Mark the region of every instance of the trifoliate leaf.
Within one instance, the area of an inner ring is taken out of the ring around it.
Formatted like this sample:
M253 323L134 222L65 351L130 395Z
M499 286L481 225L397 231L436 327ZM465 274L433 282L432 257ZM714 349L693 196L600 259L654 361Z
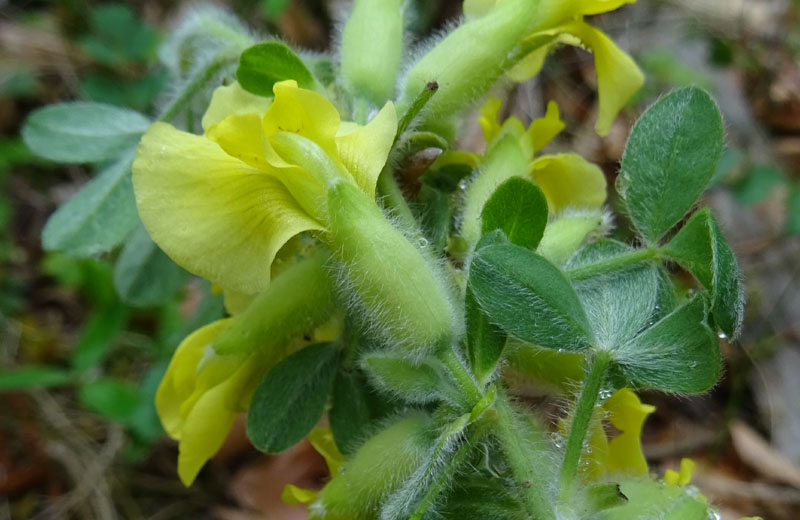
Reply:
M704 90L690 87L674 91L651 106L634 126L623 157L620 175L617 180L617 188L625 202L633 224L647 242L655 243L689 210L703 191L714 174L722 149L723 127L720 112L712 98Z

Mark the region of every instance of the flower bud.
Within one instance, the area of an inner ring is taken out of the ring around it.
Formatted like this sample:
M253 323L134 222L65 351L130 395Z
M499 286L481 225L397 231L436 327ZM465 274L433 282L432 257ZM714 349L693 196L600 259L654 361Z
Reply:
M375 518L378 506L384 497L395 490L422 464L434 441L432 433L432 422L429 416L416 415L402 420L379 433L367 441L354 456L326 486L320 493L316 501L310 505L310 520L363 520Z
M588 234L595 231L600 231L608 222L608 217L602 210L598 210L577 214L566 214L549 223L546 228L537 252L557 266L562 266L584 241Z
M403 44L403 0L355 0L351 13L342 35L341 58L342 74L348 85L353 91L379 106L393 97L398 71L401 63Z
M329 220L327 232L324 237L333 253L344 265L353 288L376 322L393 341L404 343L414 349L449 341L452 335L451 305L431 266L420 251L399 231L392 226L375 203L352 183L343 182L330 189L328 199Z
M429 81L438 81L439 91L429 102L422 116L426 122L449 117L484 95L511 64L507 63L509 54L529 32L537 16L538 0L504 0L482 17L468 21L455 29L426 54L421 59L408 73L402 105L408 107Z

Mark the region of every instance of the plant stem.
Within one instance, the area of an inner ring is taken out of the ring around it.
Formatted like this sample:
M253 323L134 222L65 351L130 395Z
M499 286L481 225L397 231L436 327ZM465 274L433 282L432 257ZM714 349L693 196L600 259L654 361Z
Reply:
M475 405L483 396L483 393L474 379L463 364L451 346L449 345L442 349L441 358L455 380L471 404L470 407Z
M450 460L442 470L437 478L430 486L428 490L410 516L408 520L422 520L425 514L435 501L461 465L480 439L486 434L488 427L485 421L477 421L471 434L466 440L458 449Z
M536 520L556 520L546 489L549 480L542 470L552 463L545 457L537 460L535 448L521 433L521 425L516 418L506 395L499 392L494 406L497 411L497 418L495 434L508 461L521 496L523 504L528 514Z
M583 280L595 276L612 272L634 264L659 257L659 249L652 247L644 249L641 249L626 253L604 260L572 269L566 271L566 275L573 280Z
M173 99L158 118L157 121L169 122L186 107L195 95L206 86L206 85L222 68L236 61L239 56L226 53L217 57L208 64L205 69L190 80L183 88L179 95Z
M611 357L606 352L598 352L591 360L587 355L587 363L590 367L578 400L571 424L560 475L560 492L562 502L569 500L573 490L581 455L583 451L583 443L589 427Z

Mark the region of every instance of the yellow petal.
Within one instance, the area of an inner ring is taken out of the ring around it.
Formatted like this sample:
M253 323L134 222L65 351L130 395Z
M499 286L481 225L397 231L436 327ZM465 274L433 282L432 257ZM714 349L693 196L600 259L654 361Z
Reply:
M197 330L184 339L174 353L167 370L157 391L155 402L157 411L166 432L174 439L179 439L185 418L181 413L182 404L189 398L195 390L196 369L207 348L221 332L229 327L232 320L229 318L216 321Z
M394 105L388 101L378 114L365 126L359 127L354 131L336 136L336 142L339 158L361 188L370 198L374 198L377 179L388 158L397 130L397 117Z
M252 294L263 291L269 284L271 262L279 248L294 235L307 230L318 230L322 227L301 209L285 187L275 178L228 155L215 143L203 137L182 132L165 123L155 123L142 138L133 167L133 182L140 216L152 238L176 263L226 289Z
M642 404L635 392L628 388L623 388L607 399L602 408L609 412L609 420L621 433L609 441L608 448L607 470L612 473L629 473L648 474L648 468L641 446L641 434L644 422L649 415L655 411L655 406Z
M209 106L204 115L201 122L203 130L206 131L213 125L220 122L232 114L254 114L263 115L272 103L271 99L255 95L245 91L236 81L230 85L219 87L214 90Z
M565 127L565 123L561 120L558 106L555 101L550 101L547 106L546 114L543 118L538 118L532 122L527 132L529 138L533 144L533 148L534 152L538 152L554 139Z
M281 500L285 503L291 506L296 506L300 504L305 504L310 502L317 496L318 492L314 490L304 489L288 483L284 488L281 495Z
M558 154L542 156L534 160L531 166L531 174L534 180L538 183L545 195L551 212L556 213L568 207L579 208L599 208L606 200L606 182L604 174L598 166L587 161L577 154Z
M611 124L619 112L633 95L641 88L644 82L644 76L630 56L624 52L606 35L601 31L581 21L576 21L563 26L563 30L577 37L594 53L598 87L598 97L599 111L595 129L599 135L606 135L610 128Z
M547 53L557 44L566 44L588 48L594 55L598 86L598 119L595 126L596 132L601 135L607 134L615 117L633 95L640 89L644 82L644 76L630 56L624 52L603 32L582 21L578 20L532 34L526 40L526 45L533 50L508 73L509 77L518 82L524 81L532 77L540 71Z
M255 168L268 170L269 166L264 156L263 143L262 116L254 114L233 114L222 121L209 127L206 134L209 139L217 143L226 153Z
M317 427L308 434L307 438L316 451L325 459L329 471L332 476L337 476L340 465L344 462L344 458L337 446L334 440L332 432L330 428Z
M682 458L680 465L679 473L670 469L666 470L664 480L667 484L675 486L684 486L689 484L695 468L695 463L692 459L686 458Z
M492 96L487 99L479 109L479 113L478 122L482 130L483 136L486 143L491 143L499 133L501 126L499 122L499 112L502 105L502 100ZM466 10L466 1L465 8Z
M627 3L634 3L638 0L582 0L579 7L581 15L591 15L598 14L615 10Z
M340 117L338 111L329 100L317 92L297 87L297 83L293 79L276 83L273 87L274 100L264 117L264 133L269 137L280 131L296 133L313 141L330 155L334 155L336 150L334 139L337 133L340 123Z
M226 381L205 392L192 408L185 421L179 443L178 473L185 486L190 486L203 465L219 450L228 434L239 411L230 404L238 402L238 397L251 378L253 370L253 366L245 365Z

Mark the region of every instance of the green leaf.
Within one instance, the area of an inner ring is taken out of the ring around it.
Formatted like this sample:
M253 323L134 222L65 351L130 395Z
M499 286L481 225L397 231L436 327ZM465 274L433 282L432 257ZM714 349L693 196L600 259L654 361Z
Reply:
M527 249L513 244L494 244L477 249L471 264L468 284L480 305L491 319L508 333L526 342L549 348L575 352L586 350L593 341L590 325L576 293L569 281L561 271L542 257Z
M669 520L705 520L712 518L704 496L689 491L684 487L670 485L647 478L622 480L619 485L622 493L628 499L626 503L600 511L590 516L586 520L628 520L652 517L654 511L659 511L658 519Z
M674 238L661 249L663 253L691 272L703 286L711 292L712 300L711 310L716 324L728 336L735 337L739 334L743 317L744 293L739 278L739 269L735 255L725 240L713 216L707 207L694 214Z
M483 234L499 229L503 231L510 242L531 249L536 249L543 236L548 217L548 208L546 199L541 189L531 181L518 177L514 177L502 183L494 192L484 206L481 213Z
M141 403L141 397L136 387L126 381L110 378L103 378L84 384L80 389L78 395L80 402L89 409L112 420L125 423L132 419Z
M57 209L49 219L42 233L42 240L44 248L52 251L57 250L69 256L78 257L92 256L111 250L125 239L139 222L131 179L131 157L127 155L103 170L81 189L78 193Z
M629 340L647 324L655 311L658 297L658 273L654 264L639 264L607 274L573 282L587 315L596 339L598 348L605 350L611 349ZM600 240L580 249L570 260L567 265L568 269L581 267L631 252L632 248L622 243L611 240Z
M13 371L5 371L0 372L0 391L19 390L30 388L60 386L68 383L72 381L74 376L71 370L64 369L51 366L28 365Z
M104 360L113 341L126 324L127 320L127 310L123 305L117 304L93 313L83 330L71 358L73 366L78 370L86 370L96 366Z
M142 307L157 305L163 303L174 295L185 283L189 276L187 272L175 263L151 240L145 228L140 226L126 244L117 260L114 269L114 285L122 300L131 305Z
M384 390L412 403L427 403L443 398L445 394L449 395L458 393L449 388L450 384L440 363L435 358L427 358L413 361L399 355L390 353L369 353L362 358L361 365L377 388Z
M291 79L297 81L299 87L309 89L315 88L316 83L312 74L301 59L286 44L276 41L270 41L254 45L242 53L237 71L237 79L244 89L254 94L269 97L273 96L273 85L278 82Z
M493 373L502 356L507 337L503 330L491 322L486 314L475 299L472 289L468 288L465 297L467 336L467 354L474 376L481 382L486 382Z
M529 517L512 491L506 488L502 481L488 474L482 473L478 474L468 473L455 480L453 487L446 500L437 511L445 520L461 520L473 518L500 520L527 520Z
M289 4L289 0L262 0L262 8L267 20L274 23L287 7Z
M276 453L287 449L302 440L314 427L322 415L337 369L339 357L339 351L335 343L319 343L305 348L289 356L272 369L260 383L254 395L247 419L247 433L254 446L260 450L269 453Z
M586 496L589 508L594 512L600 511L614 507L625 505L628 501L627 497L623 494L619 485L615 483L602 483L595 484L586 489Z
M613 356L627 378L631 380L636 387L660 390L669 392L702 393L713 387L718 380L721 369L721 359L717 336L706 324L706 302L699 296L682 306L625 344L613 350Z
M677 90L658 101L647 110L636 124L627 143L617 184L617 190L625 201L633 224L647 242L655 243L689 210L704 190L715 172L722 148L723 126L720 112L712 98L703 90L691 87Z
M785 226L785 232L789 235L795 236L800 234L800 184L793 186L787 202L787 220Z
M47 106L34 111L27 120L22 130L22 137L30 149L39 156L56 161L77 163L105 161L116 158L136 144L152 122L145 116L132 110L94 102L75 102Z
M776 186L786 181L785 175L778 169L769 165L759 165L750 170L733 186L732 191L736 198L740 203L748 206L757 204L765 199Z
M343 455L348 456L356 452L358 448L364 440L364 432L368 430L373 419L370 404L369 394L370 390L367 386L362 375L357 371L341 370L337 375L334 382L332 396L332 406L328 414L331 429L336 443Z

